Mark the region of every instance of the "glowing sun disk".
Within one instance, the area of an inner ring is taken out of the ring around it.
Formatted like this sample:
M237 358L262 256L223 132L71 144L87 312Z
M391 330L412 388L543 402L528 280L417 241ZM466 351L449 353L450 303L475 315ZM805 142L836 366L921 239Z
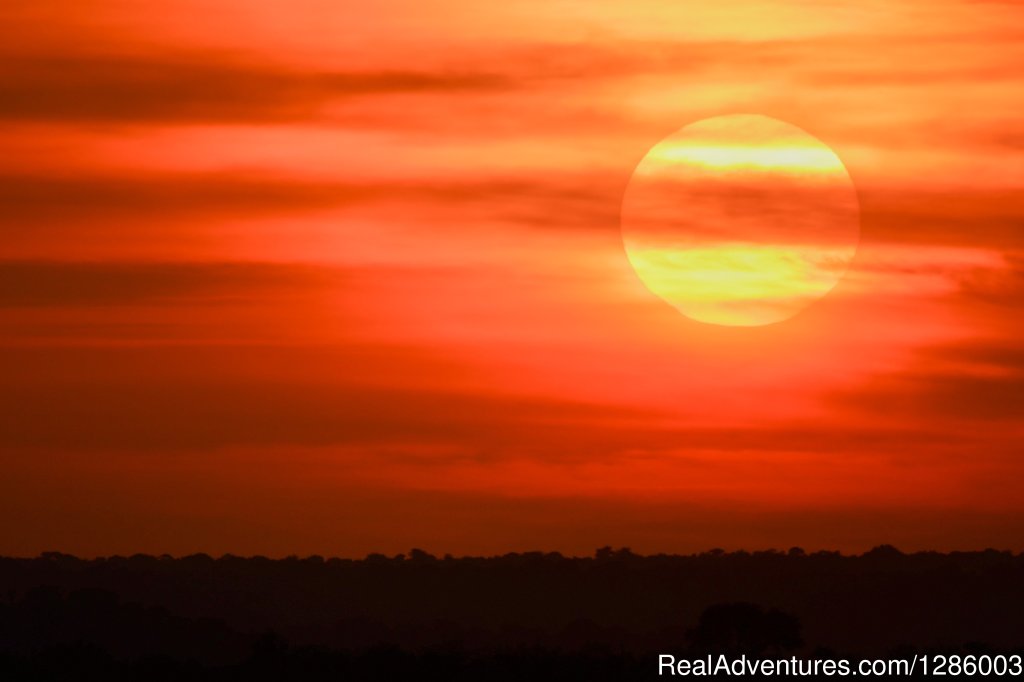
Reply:
M636 169L623 198L622 220L623 240L630 263L646 287L692 319L722 325L757 326L786 320L829 292L844 273L855 252L859 229L859 210L853 185L840 159L828 146L796 127L761 115L720 116L688 125L651 149Z

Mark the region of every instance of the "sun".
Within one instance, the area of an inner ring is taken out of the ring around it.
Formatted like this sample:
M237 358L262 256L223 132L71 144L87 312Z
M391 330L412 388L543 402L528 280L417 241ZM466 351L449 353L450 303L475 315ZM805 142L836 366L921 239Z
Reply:
M855 188L841 160L826 144L793 125L762 115L733 115L710 118L688 125L656 144L636 167L623 198L621 225L626 254L645 287L694 320L718 325L757 326L786 321L829 292L846 271L856 251L859 235L859 208Z

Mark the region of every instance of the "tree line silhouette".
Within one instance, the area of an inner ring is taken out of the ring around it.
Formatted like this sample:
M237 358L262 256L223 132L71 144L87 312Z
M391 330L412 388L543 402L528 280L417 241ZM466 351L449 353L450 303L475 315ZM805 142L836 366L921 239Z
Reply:
M372 554L361 560L287 557L134 556L85 559L51 552L35 558L0 558L0 679L58 678L70 670L88 670L107 679L221 679L235 674L254 679L327 675L326 679L391 679L434 672L446 679L634 679L652 676L656 654L840 655L855 656L917 651L1012 651L1024 646L1024 555L997 551L905 554L887 545L858 556L800 550L639 556L626 549L601 548L585 559L532 551L495 557L437 557L418 549L396 557Z

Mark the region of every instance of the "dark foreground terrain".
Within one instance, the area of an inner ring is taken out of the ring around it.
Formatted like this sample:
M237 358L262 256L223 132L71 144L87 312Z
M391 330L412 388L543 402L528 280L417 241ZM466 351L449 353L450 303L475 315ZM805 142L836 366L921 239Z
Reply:
M858 557L835 553L773 552L638 556L626 550L601 549L591 558L567 558L556 554L530 553L488 558L438 558L418 550L395 557L372 555L362 560L307 558L115 557L87 560L52 552L33 559L0 558L0 679L118 679L531 680L627 680L656 678L658 653L688 656L725 653L755 656L846 657L948 653L1020 652L1024 643L1024 555L998 552L904 554L884 546Z

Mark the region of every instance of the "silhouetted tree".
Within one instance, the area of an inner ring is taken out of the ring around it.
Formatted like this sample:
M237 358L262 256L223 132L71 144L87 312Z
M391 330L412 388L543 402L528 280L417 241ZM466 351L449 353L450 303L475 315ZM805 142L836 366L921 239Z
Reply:
M689 633L691 642L695 648L703 652L716 653L743 654L757 656L769 651L775 654L793 650L802 645L799 619L793 615L773 609L768 611L757 605L745 602L713 605L704 610L700 617L697 627Z

